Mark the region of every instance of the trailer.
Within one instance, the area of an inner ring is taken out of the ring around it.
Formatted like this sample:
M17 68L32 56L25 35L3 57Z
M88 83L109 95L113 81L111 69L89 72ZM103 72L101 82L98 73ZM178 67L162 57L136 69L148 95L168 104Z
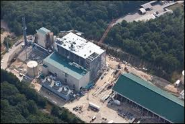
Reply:
M97 111L101 110L99 109L101 108L97 105L91 102L89 102L89 107L94 110Z

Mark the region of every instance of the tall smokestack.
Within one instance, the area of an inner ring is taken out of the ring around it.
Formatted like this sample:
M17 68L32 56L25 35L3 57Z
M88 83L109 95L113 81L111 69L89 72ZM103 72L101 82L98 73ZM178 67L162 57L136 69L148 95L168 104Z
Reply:
M25 22L25 17L22 17L22 21L23 27L22 26L23 32L23 33L25 45L26 47L27 44L26 31L27 28Z

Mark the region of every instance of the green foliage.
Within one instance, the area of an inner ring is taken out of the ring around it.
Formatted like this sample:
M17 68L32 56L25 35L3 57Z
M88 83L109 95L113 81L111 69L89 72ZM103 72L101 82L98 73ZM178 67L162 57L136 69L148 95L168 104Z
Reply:
M52 111L51 109L51 114L55 116L59 116L59 108L57 106L53 106Z
M4 28L1 28L1 34L3 34L5 30Z
M11 73L4 71L6 70L1 70L1 123L61 123L68 122L81 123L82 121L74 115L64 108L60 108L50 103L53 106L51 114L44 113L40 110L45 109L47 102L47 101L36 93L33 89L29 88L27 84L24 82L20 82L16 76Z
M10 39L8 38L10 37L5 37L4 40L3 44L7 47L8 47L11 48L13 44L12 43ZM7 45L8 45L9 46L7 46Z
M78 118L74 116L75 115L70 112L68 112L68 110L64 108L60 109L59 107L54 105L51 111L51 114L61 119L62 120L66 121L64 122L73 123L85 123Z
M3 1L1 7L2 7L1 11L1 16L8 24L12 31L18 35L22 34L21 25L21 18L24 14L26 18L27 30L28 34L34 34L36 29L38 29L43 26L51 30L56 34L60 32L58 31L65 30L69 30L73 29L78 30L85 33L85 37L89 39L94 39L99 40L103 34L103 33L107 27L107 25L113 18L117 18L126 14L131 11L137 10L137 9L141 3L144 3L144 1L87 1L46 1L48 2L42 1L13 1L9 2L7 1Z
M148 21L149 22L136 22L128 23L124 21L120 24L116 25L109 33L107 38L105 40L107 44L121 48L122 50L137 56L152 63L163 70L169 75L170 75L175 71L181 71L184 67L184 52L183 54L184 48L184 11L180 9L176 9L173 14L167 14L160 17L156 19Z

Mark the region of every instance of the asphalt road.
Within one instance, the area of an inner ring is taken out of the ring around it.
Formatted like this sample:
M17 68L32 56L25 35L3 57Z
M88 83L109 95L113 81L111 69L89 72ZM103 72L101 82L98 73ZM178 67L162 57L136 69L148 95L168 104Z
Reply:
M134 13L130 13L125 16L118 19L113 25L115 25L122 22L124 20L128 22L132 22L136 19L146 15L148 14L152 14L157 11L160 13L164 11L164 8L174 3L173 1L170 2L163 5L157 4L151 7L153 7L153 10L149 11L147 11L145 15L142 15L138 13L138 11Z
M6 69L8 65L9 56L13 54L17 49L21 47L21 44L20 44L16 46L14 44L10 50L9 48L9 51L4 54L2 59L3 61L1 63L1 69L7 70ZM21 40L22 40L22 39L21 38Z

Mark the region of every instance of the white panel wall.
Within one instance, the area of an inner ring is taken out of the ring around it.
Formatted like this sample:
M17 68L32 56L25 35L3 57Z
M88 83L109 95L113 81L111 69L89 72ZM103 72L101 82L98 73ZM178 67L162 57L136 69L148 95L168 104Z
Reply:
M53 73L56 73L58 78L63 82L65 82L65 78L68 78L67 79L67 84L72 87L73 87L73 83L75 85L75 89L78 90L79 90L79 80L72 76L68 74L68 75L69 76L65 77L65 73L61 70L49 64L50 63L42 62L49 67L46 67L49 69L47 70Z
M48 68L47 68L43 66L42 67L42 73L46 75L48 74Z
M47 36L39 32L37 32L38 36L38 44L45 48L46 37Z
M82 87L88 86L87 85L90 81L90 72L87 72L86 75L85 75L81 78L79 82L80 82L79 85L78 89L79 88L80 89Z

